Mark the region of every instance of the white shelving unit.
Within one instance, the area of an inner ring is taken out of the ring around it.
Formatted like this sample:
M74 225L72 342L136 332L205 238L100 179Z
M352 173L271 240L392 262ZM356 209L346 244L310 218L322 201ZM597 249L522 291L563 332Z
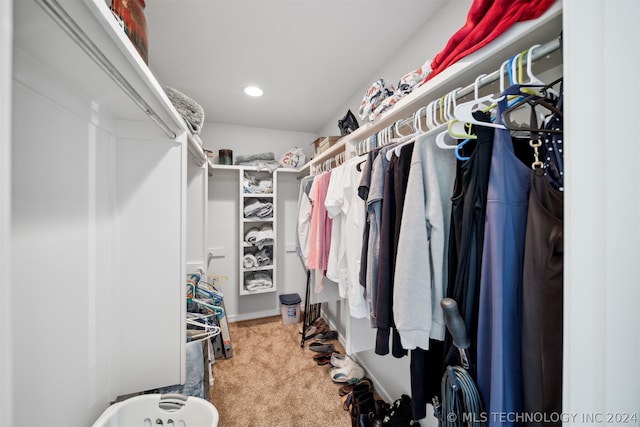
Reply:
M238 168L239 178L240 222L239 237L241 241L239 257L239 295L251 295L265 293L276 292L277 288L277 186L277 173L266 171L260 171L255 168ZM270 230L271 239L257 244L252 244L247 241L247 233L254 231L261 233L266 229ZM258 204L262 206L271 206L271 212L263 217L245 214L245 208L253 204ZM270 260L261 265L245 267L244 260L246 255L261 255L267 255ZM271 186L265 186L264 191L250 192L244 186L246 176L258 183L271 181ZM268 280L272 283L270 287L257 287L251 290L250 280Z
M278 219L283 217L278 212L278 206L282 207L283 200L279 200L278 192L279 178L282 174L294 177L300 173L300 169L286 168L279 168L272 172L247 166L215 164L209 160L210 196L222 197L225 202L209 209L211 218L209 225L211 250L219 260L215 268L230 276L234 286L228 285L227 292L236 292L242 300L244 296L273 293L282 290L283 280L281 269L286 257L286 248L281 241L285 228L278 227ZM266 245L273 256L271 264L257 268L244 268L243 261L245 254L257 251L257 247L246 242L244 238L247 230L267 224L272 227L274 240ZM273 189L272 193L248 194L243 192L243 178L245 172L258 175L272 179ZM243 214L245 202L253 198L273 203L273 217L266 219L246 219ZM245 274L259 272L268 273L272 278L273 288L250 291L244 287ZM260 303L250 298L245 299L246 304L256 304L269 307L271 302L266 294ZM231 235L228 231L230 226L237 231ZM230 191L231 186L238 188L238 192ZM228 256L230 262L221 261ZM230 239L238 242L229 242ZM233 213L230 209L233 205Z

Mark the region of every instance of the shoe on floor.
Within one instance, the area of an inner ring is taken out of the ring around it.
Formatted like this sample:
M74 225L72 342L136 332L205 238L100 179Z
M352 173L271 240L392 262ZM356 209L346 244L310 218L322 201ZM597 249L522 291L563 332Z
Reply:
M341 368L334 368L330 369L330 376L333 382L338 383L356 384L358 382L363 379L365 374L363 368L359 365L354 362L353 363Z
M339 354L339 351L333 351L335 352L320 353L313 356L314 361L317 361L321 359L327 359L330 361L333 354Z
M317 340L324 341L333 340L338 338L338 332L334 330L330 330L323 332L316 335L315 338Z
M330 344L319 342L313 342L309 344L309 349L316 352L321 353L331 353L335 351L335 347L334 344Z
M347 355L343 355L338 353L331 356L331 363L333 367L340 368L344 367L353 363L356 363Z
M333 354L333 352L328 352L330 353L320 353L316 355L313 356L313 360L319 365L325 365L330 363L331 358Z
M353 385L347 384L342 386L341 386L338 391L339 396L345 396L352 392L353 389Z
M316 335L317 332L315 331L317 330L316 326L311 325L305 330L304 331L304 338L305 340L309 339L315 335Z

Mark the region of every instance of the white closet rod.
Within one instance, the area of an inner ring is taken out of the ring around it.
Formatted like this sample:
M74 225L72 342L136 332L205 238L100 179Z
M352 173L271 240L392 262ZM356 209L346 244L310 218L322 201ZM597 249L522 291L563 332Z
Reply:
M55 0L35 0L52 18L80 47L146 114L173 140L178 136L164 122L155 112L100 50L89 38L73 19L68 15L60 4Z

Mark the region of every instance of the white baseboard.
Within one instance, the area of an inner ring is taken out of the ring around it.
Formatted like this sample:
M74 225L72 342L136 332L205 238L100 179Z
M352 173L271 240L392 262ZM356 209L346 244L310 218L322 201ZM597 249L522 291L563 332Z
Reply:
M275 309L277 310L273 310L258 312L253 312L249 314L243 314L231 315L227 316L228 322L236 322L248 320L253 320L268 317L276 316L281 315L280 309Z

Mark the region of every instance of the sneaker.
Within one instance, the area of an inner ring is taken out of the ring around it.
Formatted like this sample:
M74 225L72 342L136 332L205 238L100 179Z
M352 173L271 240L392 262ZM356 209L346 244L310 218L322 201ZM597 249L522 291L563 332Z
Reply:
M336 353L332 355L331 360L331 364L333 367L340 368L345 367L351 364L355 363L348 355L344 355Z
M364 370L361 366L354 362L344 367L338 368L330 368L330 377L334 383L342 383L355 384L364 378L365 374Z

